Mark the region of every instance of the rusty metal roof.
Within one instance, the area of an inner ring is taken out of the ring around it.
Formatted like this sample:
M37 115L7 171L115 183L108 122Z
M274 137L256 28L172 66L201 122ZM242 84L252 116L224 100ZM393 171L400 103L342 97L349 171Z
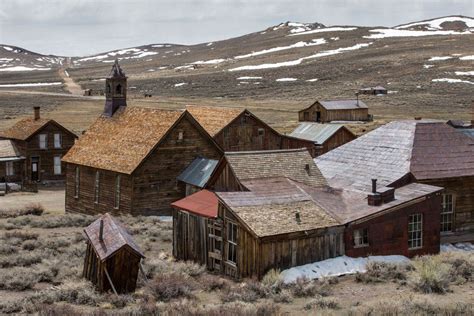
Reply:
M395 121L380 127L315 159L317 165L331 186L342 188L351 188L364 191L370 190L371 179L378 179L379 186L388 186L411 173L416 179L433 179L466 176L474 176L474 140L442 122L422 121Z
M291 132L290 136L298 138L312 141L319 145L323 144L338 131L345 127L341 124L324 124L309 122L303 122L292 132Z
M127 246L140 257L145 258L145 257L140 249L124 226L116 219L108 213L106 213L83 230L95 251L101 261L103 261L114 255L116 251L125 246ZM101 219L103 222L103 241L99 240L100 225Z
M215 136L217 134L225 127L229 124L242 113L244 112L244 109L233 108L225 107L221 107L203 106L187 105L186 109L204 128L211 136Z
M203 157L198 157L193 160L189 166L185 168L185 169L177 178L177 180L202 188L205 186L216 166L219 160L208 159Z
M367 109L368 107L363 101L359 100L332 100L330 101L319 101L319 102L325 109L330 110L338 110L357 109Z
M0 140L0 161L11 161L25 159L18 150L12 140Z
M171 205L173 208L187 211L197 215L206 217L211 218L216 218L218 210L218 200L216 194L210 191L206 190L202 190L195 193L173 203Z
M225 152L225 159L230 166L239 181L263 178L285 177L295 181L304 183L311 186L318 186L327 185L326 181L312 159L311 156L306 148L298 149L259 151Z
M136 169L152 150L162 139L176 122L183 116L185 112L181 111L134 107L122 107L111 117L100 116L81 137L76 142L62 160L66 162L81 165L128 174L130 174Z

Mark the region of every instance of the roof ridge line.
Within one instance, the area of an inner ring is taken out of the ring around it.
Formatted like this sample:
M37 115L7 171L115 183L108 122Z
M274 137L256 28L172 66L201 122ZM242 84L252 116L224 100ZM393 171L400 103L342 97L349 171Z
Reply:
M292 152L302 152L307 151L307 148L298 148L294 149L284 149L270 150L266 150L246 151L232 151L226 152L223 154L228 155L236 155L255 154L279 153Z

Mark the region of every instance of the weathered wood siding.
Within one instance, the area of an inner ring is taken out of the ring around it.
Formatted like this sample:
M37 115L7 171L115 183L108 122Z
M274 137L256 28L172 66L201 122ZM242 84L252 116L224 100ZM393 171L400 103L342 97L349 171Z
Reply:
M118 214L131 214L132 186L132 177L128 175L82 166L71 164L67 164L66 173L67 171L66 182L66 199L65 206L66 212L76 212L86 214L99 214L108 212L113 215ZM115 191L116 177L120 174L120 199L119 208L115 208ZM98 203L95 203L95 183L96 171L99 171L99 198ZM75 196L76 167L79 167L79 194L77 198Z
M318 156L326 153L338 147L355 139L356 139L356 136L351 132L345 128L341 128L322 145L317 152L318 152Z
M317 148L314 143L314 142L302 139L300 139L283 135L282 138L282 144L281 149L292 149L307 148L310 154L313 158L317 156L317 152L318 152Z
M445 188L445 193L454 195L454 209L453 234L448 233L441 237L446 242L451 242L474 241L474 177L458 177L460 178L439 179L416 181L418 182L428 184Z
M7 176L6 173L6 162L0 162L0 182L21 182L25 175L25 162L24 160L21 160L17 161L13 161L13 170L14 174L12 175Z
M299 121L306 121L317 122L325 123L333 121L367 121L369 118L369 113L367 108L355 109L333 110L327 110L317 102L306 109L299 111ZM317 116L318 111L320 114L320 119L318 122Z
M206 188L207 188L213 191L227 192L228 191L244 191L244 188L240 184L237 178L232 170L227 163L224 161L220 163L214 173L209 180Z
M409 257L428 254L434 254L439 252L440 242L440 226L441 194L432 194L426 199L422 198L417 202L402 208L372 218L366 221L356 221L348 225L345 232L346 255L353 257L358 257L372 255L403 255ZM422 229L423 233L423 246L418 249L408 250L408 220L410 214L423 213ZM368 228L368 246L362 247L354 247L354 230Z
M207 218L195 215L185 211L179 210L173 210L173 254L176 259L188 261L188 260L196 262L202 265L207 265L208 251L208 228L207 230L208 223Z
M190 120L189 116L185 116L168 134L158 147L153 150L143 163L133 174L133 186L132 213L135 215L171 215L171 209L170 204L179 199L185 197L185 191L182 186L178 186L176 178L196 157L200 156L212 159L219 159L222 153L209 136L202 133ZM179 132L183 132L184 139L178 140Z

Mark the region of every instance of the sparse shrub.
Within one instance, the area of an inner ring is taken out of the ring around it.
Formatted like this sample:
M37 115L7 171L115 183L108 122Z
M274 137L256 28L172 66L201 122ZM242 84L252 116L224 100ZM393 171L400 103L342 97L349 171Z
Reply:
M3 239L7 240L12 239L18 239L22 241L29 240L35 240L38 238L38 234L20 231L13 231L11 232L7 232L4 234Z
M272 287L281 283L282 281L280 274L280 270L278 269L271 269L266 273L262 279L262 284L265 286Z
M123 308L134 301L132 296L130 295L120 295L110 294L105 297L105 301L110 302L114 308Z
M291 291L286 289L282 289L279 293L273 295L273 301L277 303L290 303L293 301L293 297Z
M331 298L319 297L312 300L304 306L305 311L306 310L311 310L315 308L315 307L321 309L339 309L340 307L339 303L334 299Z
M448 291L449 287L450 273L449 275L450 267L446 263L442 263L439 257L431 256L426 256L415 259L413 263L415 270L412 276L412 281L415 289L424 293L438 293L442 294Z
M150 294L157 300L166 302L172 299L185 297L186 298L193 298L192 290L196 287L194 281L188 277L182 274L176 273L172 273L168 274L162 274L157 276L152 280L147 283L146 287L146 291Z
M9 314L18 313L22 310L22 306L16 302L7 302L5 303L0 303L0 313L3 314Z
M261 298L267 298L270 294L269 289L265 287L257 281L253 280L248 280L247 282L241 283L238 287L228 288L226 289L220 299L224 302L242 301L245 302L254 302Z
M41 256L35 253L23 253L20 255L16 254L4 257L0 257L0 268L19 267L25 267L30 266L34 264L40 263L42 259Z
M33 218L30 223L30 227L41 228L48 228L71 227L83 227L87 226L95 220L94 217L80 214L66 214L64 215L50 216L39 219Z
M40 241L36 240L27 240L23 242L22 247L23 250L27 250L30 251L41 247L42 245L42 243Z
M330 287L329 282L323 280L318 282L319 281L311 281L306 278L298 278L295 282L289 285L292 291L294 296L299 297L311 297L317 295L324 296L328 296L330 293Z
M44 213L44 208L39 204L32 204L22 209L16 210L1 210L0 213L0 218L13 218L21 216L29 215L40 216Z
M198 281L200 285L204 290L209 291L222 290L230 287L230 281L219 276L214 275L206 273L200 276Z
M15 268L6 273L0 274L0 289L7 290L20 291L24 291L30 289L32 289L36 282L37 282L37 278L35 274L30 272L23 268Z
M383 262L369 261L366 266L366 273L356 273L356 280L359 282L370 283L383 282L393 280L393 281L400 280L407 280L407 271L410 270L411 265L403 265Z
M438 255L439 259L444 263L450 265L449 273L450 275L450 280L458 284L462 284L466 282L472 281L474 278L474 253L456 252L452 252L448 253L442 253Z
M30 297L26 298L26 302L34 306L38 306L40 304L52 304L58 302L65 302L78 305L88 305L95 306L100 301L100 297L90 283L83 280L81 281L67 281L54 290L44 290L36 293Z
M0 255L5 255L14 254L18 252L18 248L14 246L5 244L1 244L0 247Z

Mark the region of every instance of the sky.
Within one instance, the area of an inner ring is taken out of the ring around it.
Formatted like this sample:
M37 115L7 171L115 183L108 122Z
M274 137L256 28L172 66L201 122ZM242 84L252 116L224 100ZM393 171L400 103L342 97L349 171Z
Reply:
M310 22L318 22L329 25L391 26L420 20L449 15L474 16L474 0L266 0L19 0L0 0L0 44L7 44L17 46L40 53L67 56L82 56L116 49L148 44L163 43L194 44L220 40L262 30L285 21Z

